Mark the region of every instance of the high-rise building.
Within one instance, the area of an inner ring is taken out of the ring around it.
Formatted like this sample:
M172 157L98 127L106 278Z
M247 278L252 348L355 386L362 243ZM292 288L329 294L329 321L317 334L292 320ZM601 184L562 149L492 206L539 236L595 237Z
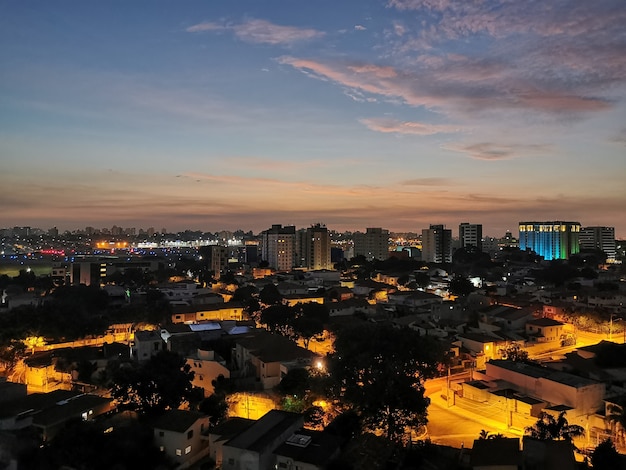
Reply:
M445 229L445 225L430 225L430 229L422 229L422 260L427 262L444 263L452 261L452 234L450 229Z
M591 250L596 249L603 251L607 255L607 260L614 261L616 257L615 227L590 226L581 228L579 237L580 247L582 249L587 249Z
M280 270L290 270L294 267L295 257L295 250L296 232L294 226L287 226L283 227L279 224L275 224L269 229L261 233L261 259L267 261L270 267Z
M305 267L312 270L327 269L333 269L331 261L331 249L330 236L327 227L319 223L307 228L304 246L304 257Z
M579 252L579 237L581 226L579 222L552 221L544 222L519 222L519 244L520 250L525 250L529 249L541 256L546 260L561 259L568 259L571 255Z
M389 258L389 231L381 228L366 228L366 233L357 232L353 234L354 250L354 256L363 255L369 262L375 259L383 261Z
M219 279L221 274L225 272L228 267L229 257L229 248L225 246L215 245L210 245L208 250L209 258L208 263L210 268L214 273L216 279Z
M459 225L459 236L460 248L467 248L471 246L475 247L480 251L482 251L482 224L472 224L464 222Z

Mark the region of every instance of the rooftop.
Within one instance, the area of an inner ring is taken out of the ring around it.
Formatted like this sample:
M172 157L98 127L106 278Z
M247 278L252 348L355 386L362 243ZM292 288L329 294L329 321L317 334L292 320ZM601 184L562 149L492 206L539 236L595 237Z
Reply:
M253 424L253 425L225 443L228 446L258 452L263 452L270 445L287 429L298 424L303 426L303 416L300 414L277 410L271 410Z

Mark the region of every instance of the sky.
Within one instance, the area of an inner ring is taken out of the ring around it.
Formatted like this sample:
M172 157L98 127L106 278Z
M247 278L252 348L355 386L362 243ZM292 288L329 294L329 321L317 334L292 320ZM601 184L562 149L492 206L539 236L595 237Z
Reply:
M3 0L0 4L0 227L22 226L68 229L117 226L177 230L264 230L275 224L306 226L320 222L338 231L382 227L394 231L420 231L432 224L445 224L457 234L459 222L483 223L485 235L502 236L508 229L516 234L519 221L577 220L584 226L615 226L617 238L626 238L626 8L625 0L379 0L249 0L60 2Z

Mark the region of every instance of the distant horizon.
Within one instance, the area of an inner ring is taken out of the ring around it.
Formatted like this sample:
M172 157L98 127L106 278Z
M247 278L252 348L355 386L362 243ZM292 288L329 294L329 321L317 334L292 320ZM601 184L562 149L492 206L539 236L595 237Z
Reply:
M206 229L189 227L178 229L172 229L166 226L129 224L124 226L116 222L108 226L99 226L86 224L82 226L64 227L54 224L50 226L44 226L29 224L14 224L0 229L8 230L18 227L28 227L46 232L55 227L60 233L80 231L84 232L87 227L93 227L96 231L109 230L114 226L124 229L135 228L137 232L135 236L139 235L139 230L147 230L152 227L157 234L165 227L167 234L179 233L187 231L193 232L216 233L223 231L235 232L236 231L251 232L255 235L259 235L263 231L268 230L272 225L279 224L283 226L294 226L298 229L309 227L317 223L324 225L330 230L341 233L350 232L365 232L367 228L381 228L392 233L415 233L420 236L423 229L428 229L431 224L417 229L394 229L378 224L355 228L337 228L320 221L305 224L301 224L273 222L261 229L245 228L241 227L233 228ZM519 235L518 223L532 221L538 222L549 221L574 222L580 222L582 227L600 226L605 227L614 227L607 224L587 225L576 219L546 219L542 220L534 219L521 219L513 225L513 229L505 230L500 234L486 231L483 223L483 237L502 238L509 231L516 239ZM459 223L451 225L444 223L446 229L452 230L453 237L458 237ZM626 240L626 236L619 236L616 229L615 240ZM463 223L480 224L479 222L463 220ZM435 221L432 225L439 224Z

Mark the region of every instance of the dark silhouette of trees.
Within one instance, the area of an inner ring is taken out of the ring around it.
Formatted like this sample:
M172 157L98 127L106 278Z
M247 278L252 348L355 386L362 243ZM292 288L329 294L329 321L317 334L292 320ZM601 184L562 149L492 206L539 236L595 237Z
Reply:
M565 417L566 411L561 411L557 418L548 413L542 412L539 418L535 424L526 428L525 431L530 437L541 440L566 440L571 442L574 437L584 435L584 427L577 425L570 425Z
M502 358L513 361L524 362L529 362L529 356L528 351L524 350L517 344L513 344L506 348L502 352Z
M301 398L304 396L309 386L309 372L304 368L297 368L289 371L282 379L278 386L278 390L285 395L294 395Z
M291 330L291 326L295 318L296 312L294 308L287 305L279 304L274 304L262 310L260 318L261 322L266 325L269 331L291 337L293 334Z
M112 383L110 387L111 393L124 407L134 410L142 414L149 414L158 413L170 409L176 409L184 402L188 402L192 398L193 388L191 384L194 374L190 367L182 357L175 353L168 351L161 351L148 361L135 367L131 367L128 363L121 364L113 374Z
M449 292L454 295L461 297L465 297L474 291L475 289L474 285L466 278L462 276L455 276L450 282L449 288Z
M601 442L596 448L591 455L591 462L593 466L593 469L600 470L612 470L621 468L621 458L611 439L610 438Z
M424 396L423 380L436 374L438 364L445 359L442 348L434 338L421 336L415 331L408 329L397 329L387 325L365 323L354 327L339 330L335 341L335 352L328 357L328 369L332 382L329 391L337 398L357 412L365 426L370 429L381 429L389 440L400 442L404 439L406 427L418 427L426 423L426 410L430 400Z
M430 283L430 275L426 272L422 271L418 271L414 273L414 275L415 281L418 287L422 288L426 288Z
M296 304L295 309L295 317L291 320L291 324L294 335L298 338L303 339L304 347L308 349L310 340L314 337L320 335L324 332L324 325L328 322L329 316L329 311L326 305L314 302Z
M261 289L259 294L259 298L262 303L266 305L274 305L282 303L283 298L275 285L271 283L269 283Z

